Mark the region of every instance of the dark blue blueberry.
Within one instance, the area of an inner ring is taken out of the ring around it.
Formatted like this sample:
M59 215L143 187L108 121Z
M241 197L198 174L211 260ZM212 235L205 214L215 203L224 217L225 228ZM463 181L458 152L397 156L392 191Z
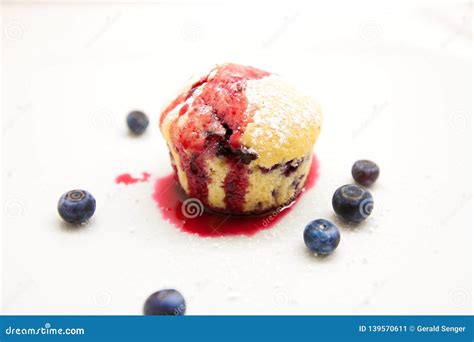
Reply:
M140 111L133 111L127 115L127 123L130 130L133 134L139 135L143 133L145 131L149 124L149 120L145 113L144 113Z
M355 185L344 185L336 190L333 196L332 203L334 210L338 216L352 223L358 223L366 219L372 212L374 204L373 198L370 192L361 186Z
M172 289L167 289L158 291L149 296L144 305L144 315L184 315L186 310L186 304L184 299L180 292L176 290Z
M340 234L338 229L336 225L329 221L324 219L319 219L312 221L305 227L304 234L304 240L306 245L311 251L321 255L326 255L331 253L335 250L338 245L340 241Z
M294 159L290 161L289 161L283 165L283 175L286 177L290 176L290 175L296 171L303 162L304 160L304 158L300 158L298 159Z
M374 162L367 160L359 160L354 163L352 170L352 175L355 181L360 184L364 186L370 186L376 181L379 176L380 171L378 166Z
M96 207L96 201L94 197L88 192L83 190L71 190L61 196L58 203L58 211L61 217L67 222L76 224L85 222L92 217L95 211Z
M235 152L239 159L242 164L247 165L254 160L256 160L258 157L256 153L252 150L251 150L244 147L236 150Z

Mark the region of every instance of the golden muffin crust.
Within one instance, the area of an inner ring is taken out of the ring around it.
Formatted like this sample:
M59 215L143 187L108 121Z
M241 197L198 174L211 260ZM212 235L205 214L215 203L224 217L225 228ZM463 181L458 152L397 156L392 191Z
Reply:
M312 149L320 132L322 120L321 109L317 103L278 76L259 69L233 64L217 65L206 75L186 86L172 102L166 106L161 115L160 127L169 149L172 162L180 184L188 196L200 199L209 209L232 214L261 213L283 205L293 200L303 189L311 164Z

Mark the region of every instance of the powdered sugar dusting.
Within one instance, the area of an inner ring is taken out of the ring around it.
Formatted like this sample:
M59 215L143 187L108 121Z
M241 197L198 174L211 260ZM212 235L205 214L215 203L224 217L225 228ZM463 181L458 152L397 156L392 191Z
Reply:
M246 92L248 103L247 110L252 119L246 130L244 142L247 146L255 149L260 155L267 156L273 155L272 160L276 157L281 158L277 162L289 160L307 154L312 147L318 135L321 121L321 114L318 104L308 97L303 95L294 87L283 81L279 76L273 75L257 80L248 81Z

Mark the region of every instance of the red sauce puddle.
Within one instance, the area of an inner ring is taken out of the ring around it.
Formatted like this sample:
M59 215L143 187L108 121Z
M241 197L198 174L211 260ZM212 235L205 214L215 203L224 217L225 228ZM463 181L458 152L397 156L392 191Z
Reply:
M142 177L138 178L133 177L129 174L128 173L122 174L116 177L115 182L118 184L124 184L128 185L130 184L134 184L138 182L145 182L149 180L150 174L146 172L142 172Z
M161 212L163 218L169 221L181 230L188 233L197 234L203 237L215 237L245 235L249 236L253 235L262 230L269 229L286 216L299 200L300 195L288 206L278 208L268 214L260 216L232 216L228 215L211 213L204 211L202 203L195 199L187 198L175 178L175 173L156 180L153 198ZM318 160L314 155L310 171L305 186L302 192L306 191L315 185L318 177Z

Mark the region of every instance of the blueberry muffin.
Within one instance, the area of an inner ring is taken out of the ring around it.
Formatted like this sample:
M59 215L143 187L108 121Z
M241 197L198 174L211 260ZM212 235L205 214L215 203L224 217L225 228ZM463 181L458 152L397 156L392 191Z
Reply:
M312 161L312 150L320 131L322 117L319 105L310 98L303 95L276 75L252 67L233 64L217 65L206 75L186 87L161 113L160 127L168 146L172 164L180 184L189 197L198 198L209 210L231 214L260 214L287 204L296 198L304 186Z

